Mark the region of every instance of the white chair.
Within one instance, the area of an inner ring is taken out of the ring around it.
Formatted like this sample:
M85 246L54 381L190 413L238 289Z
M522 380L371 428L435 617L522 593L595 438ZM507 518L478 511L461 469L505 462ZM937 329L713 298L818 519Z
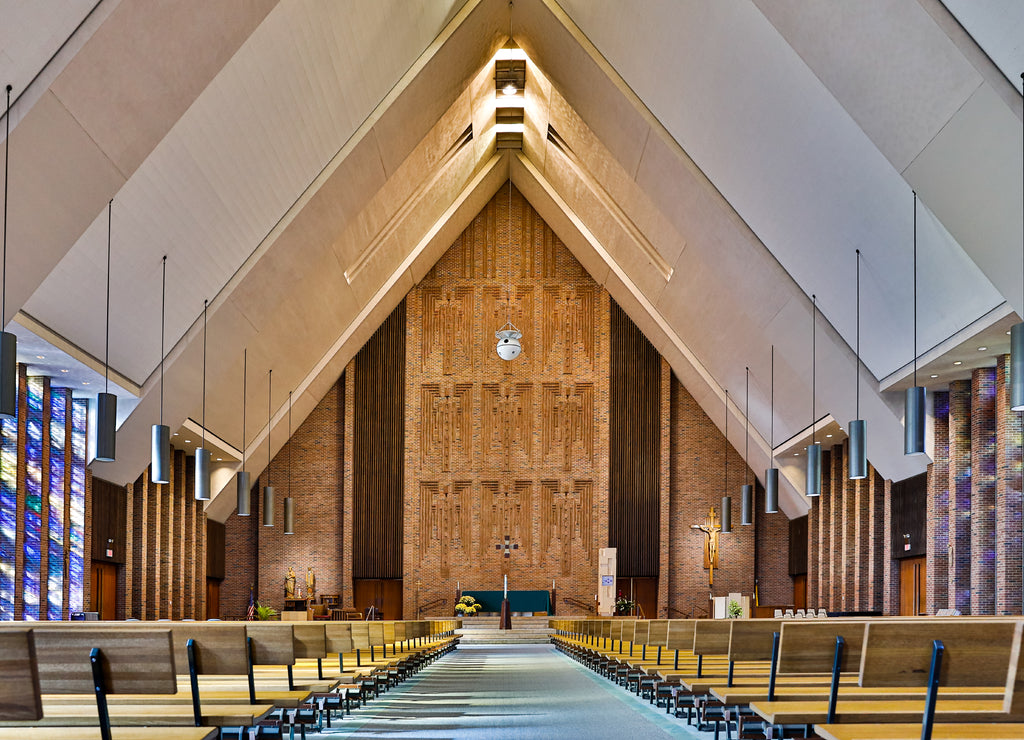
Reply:
M794 614L792 609L786 609L783 618L793 618Z
M783 616L783 611L780 609L775 609L774 612L774 618L782 618Z
M817 617L820 618L827 618L828 616L827 612L824 608L819 608L817 613Z
M806 614L804 609L797 609L796 612L796 617L799 618L803 618L807 615Z

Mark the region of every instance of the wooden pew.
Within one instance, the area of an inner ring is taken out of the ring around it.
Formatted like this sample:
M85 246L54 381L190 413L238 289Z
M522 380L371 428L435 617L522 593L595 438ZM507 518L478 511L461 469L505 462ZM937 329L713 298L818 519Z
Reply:
M924 713L924 699L906 700L888 698L892 689L899 687L925 687L931 660L933 639L945 643L948 660L943 664L940 685L950 687L995 687L1007 685L1009 671L1016 671L1016 655L1019 650L1022 623L1011 621L954 621L944 620L923 621L877 621L867 623L860 669L860 686L877 689L881 698L850 700L839 698L834 707L834 723L866 724L919 722ZM826 724L829 714L829 701L779 701L753 702L751 708L773 725ZM1015 718L1008 711L1007 699L952 699L939 702L937 716L942 722L1011 721Z
M201 717L204 727L195 727L195 716L189 705L163 703L157 695L174 695L177 686L171 636L168 630L122 631L95 629L51 629L33 630L37 683L30 678L21 688L42 696L42 714L31 722L31 729L24 720L6 717L1 721L0 738L56 736L75 738L108 737L104 729L113 725L112 735L116 738L205 738L217 735L210 725L251 725L271 710L269 706L241 707L209 706ZM149 694L149 703L142 705L115 704L107 700L119 693ZM51 701L51 696L80 693L90 699L86 704L70 704ZM5 640L18 632L5 630L0 635Z

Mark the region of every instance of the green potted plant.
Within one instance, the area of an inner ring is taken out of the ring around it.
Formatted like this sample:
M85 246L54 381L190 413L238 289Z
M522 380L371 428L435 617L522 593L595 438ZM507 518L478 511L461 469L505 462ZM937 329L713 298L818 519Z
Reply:
M742 617L742 608L736 600L733 599L728 602L727 609L727 615L730 619Z
M474 598L474 597L466 595L461 597L455 606L456 613L461 616L470 616L474 615L480 610L481 606Z
M268 621L274 619L278 614L277 610L272 607L257 603L255 610L256 614L257 620L262 621Z

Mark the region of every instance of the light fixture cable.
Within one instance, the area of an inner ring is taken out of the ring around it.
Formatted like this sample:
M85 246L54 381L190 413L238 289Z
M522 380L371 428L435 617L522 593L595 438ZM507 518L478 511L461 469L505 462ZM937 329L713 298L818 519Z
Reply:
M815 425L816 427L816 407L815 403L816 399L816 295L812 294L812 409L811 430L812 436L811 445L816 444Z
M288 422L288 469L287 490L287 494L290 499L291 496L292 461L292 442L291 438L292 432L292 391L289 391Z
M161 329L160 352L160 424L162 427L164 417L163 413L164 409L164 354L165 332L166 279L166 272L167 254L162 257L162 288L161 311Z
M247 348L243 348L243 399L242 432L241 438L242 440L241 450L242 456L242 469L244 472L245 466L246 440L245 441L246 427L246 410L247 388Z
M106 299L105 340L105 385L104 392L109 393L109 358L110 294L111 245L112 219L112 206L113 198L108 203L108 231L106 263Z
M749 365L745 369L745 447L744 460L747 470L744 478L749 486L750 477L749 454Z
M917 196L916 191L912 191L914 203L913 224L913 356L913 386L917 386L918 335L917 316L918 305L917 296L917 260L918 256L917 213Z
M860 419L859 407L860 393L860 386L859 382L861 365L860 354L860 282L861 252L857 248L856 253L856 346L855 400L855 419Z
M268 372L268 426L267 430L268 448L267 483L267 487L271 487L271 464L272 460L271 443L272 399L272 368Z
M205 422L206 400L206 373L207 351L207 312L208 300L204 300L203 319L203 367L202 390L202 415L201 446L205 451Z
M9 150L10 136L10 114L12 85L8 84L6 88L6 127L5 150L4 183L4 194L3 213L4 217L3 234L2 265L2 276L0 276L0 310L0 323L6 324L6 258L8 211Z

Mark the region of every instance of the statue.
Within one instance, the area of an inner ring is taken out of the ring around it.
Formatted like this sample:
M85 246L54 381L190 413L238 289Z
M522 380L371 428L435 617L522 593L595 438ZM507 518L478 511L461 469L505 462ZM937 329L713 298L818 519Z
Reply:
M712 505L708 516L702 525L691 525L692 528L703 532L705 536L704 557L703 567L709 569L709 587L713 587L713 573L718 564L718 555L719 535L721 528L715 509Z
M288 574L285 580L285 598L295 598L296 576L292 567L290 565L288 569Z
M315 576L312 567L307 567L306 581L307 591L307 598L311 600L315 598Z

